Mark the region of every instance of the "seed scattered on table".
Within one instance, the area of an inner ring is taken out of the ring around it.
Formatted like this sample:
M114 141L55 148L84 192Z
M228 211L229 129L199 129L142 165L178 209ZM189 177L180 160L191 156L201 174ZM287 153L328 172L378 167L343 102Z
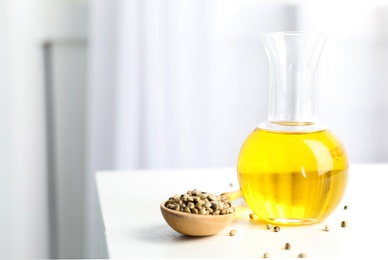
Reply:
M272 225L271 224L267 224L266 226L267 230L271 230L272 229Z
M189 191L185 194L180 195L176 194L168 199L168 200L165 204L166 207L173 210L195 214L206 215L224 215L233 213L235 210L231 202L227 196L218 196L214 194L206 192L203 192L197 189Z
M348 206L346 204L344 207L344 210L347 210L348 208Z
M305 258L308 256L304 253L301 253L297 255L299 256L297 257L301 258Z
M263 257L266 258L270 258L270 254L267 252L265 253L264 253Z
M280 227L278 226L274 226L273 229L274 232L279 232L280 231Z
M324 227L324 231L330 231L330 226L329 225L325 225Z
M347 226L348 222L347 224L347 221L342 221L341 223L341 227L343 227L343 228Z
M254 219L254 214L252 213L250 213L249 216L250 219Z
M232 229L231 231L230 229L229 235L232 236L236 235L237 233L238 232L234 229Z
M291 248L291 244L290 243L286 243L285 245L285 249L288 250L292 249Z

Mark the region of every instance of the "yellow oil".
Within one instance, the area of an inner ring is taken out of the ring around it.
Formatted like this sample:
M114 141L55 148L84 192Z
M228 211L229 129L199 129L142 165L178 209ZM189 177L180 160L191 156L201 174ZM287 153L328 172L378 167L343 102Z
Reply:
M246 139L239 154L237 171L241 190L248 207L259 217L268 222L289 225L296 225L317 223L323 220L333 212L340 202L345 191L348 178L348 162L346 152L340 140L328 129L311 133L284 133L267 131L257 128Z

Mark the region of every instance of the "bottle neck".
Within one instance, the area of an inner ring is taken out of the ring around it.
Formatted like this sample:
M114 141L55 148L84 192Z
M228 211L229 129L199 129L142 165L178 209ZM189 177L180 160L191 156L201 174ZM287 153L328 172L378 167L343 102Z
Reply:
M314 76L311 67L304 66L302 67L297 64L293 64L289 62L271 62L270 73L270 93L269 106L268 121L291 125L302 124L310 124L318 120L316 109L316 93L313 80Z
M316 93L314 81L315 75L315 71L319 57L325 43L326 36L322 34L314 34L294 32L265 34L263 37L263 43L269 59L270 67L270 94L268 120L271 124L282 125L288 127L308 127L317 123L318 119L316 107Z

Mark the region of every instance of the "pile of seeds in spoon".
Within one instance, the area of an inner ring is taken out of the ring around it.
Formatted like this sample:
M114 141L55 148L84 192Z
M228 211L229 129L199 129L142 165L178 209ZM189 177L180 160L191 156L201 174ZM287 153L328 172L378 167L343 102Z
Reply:
M177 194L169 198L165 205L168 208L173 210L195 214L206 215L224 215L233 213L235 210L232 206L231 202L227 196L218 196L214 194L206 192L203 192L197 189L189 191L185 194L179 195Z

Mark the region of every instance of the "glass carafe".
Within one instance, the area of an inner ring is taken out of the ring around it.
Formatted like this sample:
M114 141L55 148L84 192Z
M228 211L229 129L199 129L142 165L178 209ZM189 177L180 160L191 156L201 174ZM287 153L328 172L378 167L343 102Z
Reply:
M345 191L348 178L348 161L345 149L339 138L326 126L318 120L316 109L316 91L314 83L314 73L322 50L328 37L324 34L297 32L279 32L262 35L262 41L269 59L270 69L270 97L268 119L261 123L251 132L242 145L238 159L237 171L241 191L248 206L257 216L267 222L288 225L299 225L317 223L328 217L338 207Z

